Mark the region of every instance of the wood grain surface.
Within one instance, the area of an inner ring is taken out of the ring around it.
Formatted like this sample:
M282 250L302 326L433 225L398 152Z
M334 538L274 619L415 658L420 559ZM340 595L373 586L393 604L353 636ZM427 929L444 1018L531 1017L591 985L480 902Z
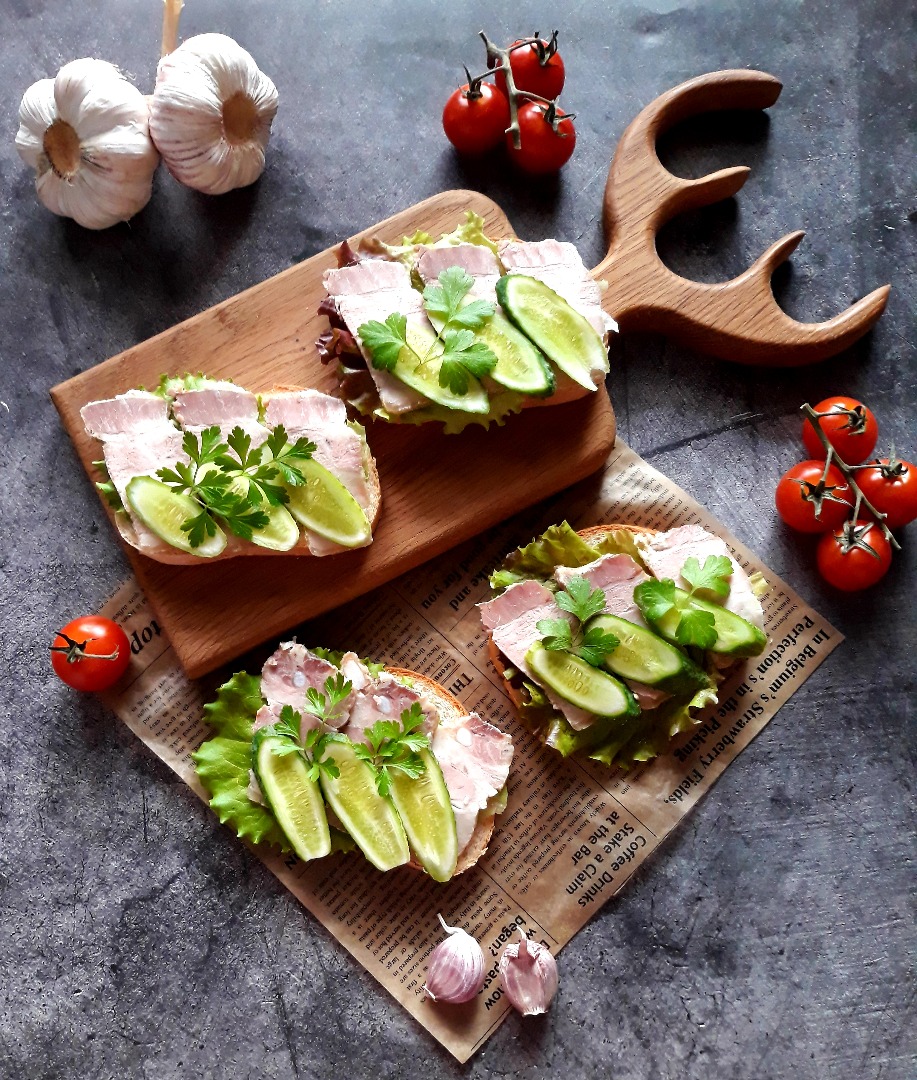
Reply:
M196 566L166 566L127 548L133 568L190 677L197 677L301 622L368 591L591 473L604 461L614 442L615 420L607 394L603 390L567 405L528 409L489 432L475 425L458 436L445 436L439 423L419 427L369 423L366 434L379 468L383 505L371 547L335 556L245 557ZM155 385L162 374L202 371L216 378L230 378L257 393L281 384L315 387L330 393L336 386L335 372L320 363L314 341L328 323L315 311L324 295L322 272L338 264L332 247L314 257L51 389L51 397L91 479L100 479L92 462L101 456L99 443L86 434L78 412L83 404L143 385ZM493 201L472 191L453 190L434 196L354 236L376 235L391 241L420 228L435 234L452 230L468 209L484 216L490 236L513 236L508 219Z
M727 360L781 367L811 363L839 353L865 334L885 310L890 286L880 287L835 317L820 323L802 323L788 316L775 301L770 281L774 269L789 257L805 235L802 231L791 232L770 246L743 274L725 282L701 283L679 276L664 265L656 249L656 234L672 217L731 197L741 189L751 170L743 165L729 168L692 180L676 177L661 164L656 152L656 139L672 126L696 114L727 109L763 109L775 104L783 85L773 76L756 70L723 70L698 76L662 94L643 109L622 134L610 169L604 196L604 225L611 244L608 256L592 273L609 284L606 294L609 311L623 331L662 332L690 346Z

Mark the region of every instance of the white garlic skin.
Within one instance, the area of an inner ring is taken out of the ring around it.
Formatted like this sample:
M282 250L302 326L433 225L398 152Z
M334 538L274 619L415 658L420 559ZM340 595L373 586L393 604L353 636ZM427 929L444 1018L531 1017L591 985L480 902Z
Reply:
M529 941L520 926L520 941L507 945L500 957L499 970L505 992L511 1004L523 1015L536 1015L546 1013L558 989L558 975L556 961L549 949L539 943Z
M252 184L263 172L271 125L278 107L278 93L272 81L260 71L249 53L228 36L213 33L194 36L160 60L150 108L150 132L168 170L180 182L206 194L220 194Z
M55 79L43 79L29 87L21 100L16 147L22 159L35 170L37 198L53 213L73 219L88 229L103 229L129 219L147 204L152 194L152 178L160 158L149 134L149 112L147 99L112 63L85 57L62 66Z
M448 934L447 938L434 948L429 958L426 982L423 988L427 995L434 1001L456 1004L464 1003L473 999L482 988L485 977L484 953L476 939L460 928L449 927L439 915L440 922Z

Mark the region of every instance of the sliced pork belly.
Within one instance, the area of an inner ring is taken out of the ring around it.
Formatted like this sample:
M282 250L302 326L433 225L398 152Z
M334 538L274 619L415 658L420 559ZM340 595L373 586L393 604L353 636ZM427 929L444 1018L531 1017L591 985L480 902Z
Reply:
M753 592L748 576L723 540L697 525L685 525L658 534L639 534L635 536L637 546L643 559L656 578L670 578L680 587L687 589L692 588L681 576L681 570L687 558L694 556L702 566L709 555L727 556L732 562L733 572L730 582L730 590L726 597L704 594L709 601L719 603L761 629L764 625L764 612L760 602Z
M511 738L483 720L475 713L464 716L444 718L438 727L432 741L431 749L443 773L456 821L459 855L467 846L475 827L479 813L506 784L513 755L513 746Z
M336 678L339 670L328 662L312 653L299 643L285 642L269 657L262 668L261 683L261 693L269 706L287 704L305 715L304 707L307 700L307 692L311 687L323 693L325 681L330 677ZM342 703L330 726L340 729L348 722L351 700Z
M429 405L428 399L411 389L390 373L376 369L368 352L363 348L358 335L359 326L370 320L383 322L393 313L401 313L411 322L429 328L421 293L412 287L409 270L401 263L370 258L351 266L325 271L323 282L347 328L360 345L383 406L389 413L400 414Z
M616 328L616 324L604 311L601 305L601 290L586 268L575 246L569 243L548 239L536 242L506 240L498 244L500 258L507 271L524 274L541 280L588 320L603 341L607 340L608 331ZM593 372L597 385L603 380L606 371Z
M154 476L159 468L189 461L182 448L182 433L169 418L169 403L164 397L143 391L132 390L115 398L91 402L81 408L81 416L88 433L102 442L104 462L110 478L131 521L138 548L144 553L154 556L175 551L131 514L126 494L127 485L135 476Z
M441 272L453 266L459 266L473 277L473 283L467 295L468 299L480 299L497 304L495 286L502 274L502 269L495 255L489 248L471 244L461 244L447 247L424 249L417 261L417 271L424 284L435 284Z
M479 606L484 627L490 634L497 647L515 667L524 673L532 682L541 685L527 665L525 657L532 645L543 637L536 627L539 620L563 618L572 623L572 616L557 606L553 593L538 581L526 580L512 585L498 597ZM553 707L560 711L575 730L582 730L595 722L595 716L567 702L548 688L542 687Z
M439 714L434 702L424 694L403 684L388 672L382 672L376 679L355 695L345 733L354 742L364 741L365 730L380 720L391 720L400 721L403 712L410 709L414 703L418 703L424 715L423 732L432 736L439 722Z

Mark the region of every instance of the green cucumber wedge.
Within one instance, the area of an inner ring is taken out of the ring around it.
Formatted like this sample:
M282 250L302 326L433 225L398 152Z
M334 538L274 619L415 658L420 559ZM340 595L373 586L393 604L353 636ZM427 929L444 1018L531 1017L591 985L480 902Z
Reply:
M678 648L647 628L611 614L600 614L588 622L587 629L597 628L618 638L619 644L603 661L604 668L621 679L629 679L674 695L693 692L711 685L708 675Z
M426 768L418 778L412 778L397 770L391 770L391 798L403 824L411 849L422 866L435 881L446 882L454 875L458 854L456 824L448 792L440 767L430 750L419 752Z
M760 655L766 644L767 638L764 632L740 616L719 605L703 600L676 587L675 592L679 605L712 614L717 635L717 640L709 651L729 656L750 657ZM675 633L682 614L678 606L673 607L657 620L650 619L641 603L640 586L634 590L634 598L644 616L657 633L672 643L678 642Z
M306 480L302 485L285 487L290 500L286 508L297 522L326 539L347 548L363 547L372 539L370 524L362 508L348 489L327 469L316 461L310 459L296 464Z
M535 397L548 397L555 391L556 379L550 366L542 352L501 313L497 311L475 334L476 338L489 347L497 358L497 364L489 376L496 382L509 389Z
M481 382L469 374L467 394L461 395L439 384L440 363L437 358L442 352L442 345L436 342L436 335L432 328L409 322L407 326L407 348L402 349L392 373L409 387L436 403L448 408L476 414L486 414L489 410L489 398Z
M267 513L269 518L268 524L262 528L253 530L251 543L269 550L287 551L293 548L300 538L299 527L289 511L283 506L260 502L255 508ZM244 496L248 492L249 482L244 477L236 477L229 489Z
M369 861L382 872L407 863L410 859L410 851L405 830L392 802L378 793L372 767L356 756L353 744L346 742L330 742L325 753L325 759L334 761L341 774L335 779L323 772L320 783L327 803Z
M639 707L633 694L622 682L571 653L546 649L537 643L526 653L526 662L537 679L573 705L597 716L612 718L638 714Z
M292 848L303 862L329 855L331 848L331 839L320 786L309 778L307 765L299 753L276 753L276 750L290 747L290 739L273 734L268 727L255 732L252 747L252 765L265 800Z
M594 369L608 370L607 349L590 323L544 282L524 274L512 273L501 277L496 285L497 298L509 319L563 372L584 388L593 391L597 388L591 374Z
M199 516L202 511L202 505L192 498L169 487L160 481L148 476L137 476L130 480L125 491L130 511L149 529L170 546L187 553L203 558L212 558L221 554L226 547L227 539L222 529L214 523L215 534L206 537L196 548L190 544L188 533L180 528L184 523Z

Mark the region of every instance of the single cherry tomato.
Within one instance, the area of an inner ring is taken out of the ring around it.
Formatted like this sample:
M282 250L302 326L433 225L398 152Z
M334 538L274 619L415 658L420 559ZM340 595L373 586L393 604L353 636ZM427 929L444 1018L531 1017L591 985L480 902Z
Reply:
M516 40L510 48L510 64L516 89L524 90L548 99L555 99L561 94L565 80L565 69L563 61L556 49L556 36L550 42L539 39L538 43L524 44L522 40ZM496 83L504 94L509 95L505 76L501 70L496 76Z
M75 619L66 625L57 635L51 648L52 667L62 681L75 689L83 691L99 691L109 688L122 677L131 660L130 642L121 627L110 619L93 615Z
M527 102L518 108L518 122L520 131L521 147L515 148L511 134L505 137L510 157L523 171L534 174L542 174L558 171L572 155L576 141L576 137L572 119L560 110L556 112L557 119L552 123L550 107L532 102Z
M809 460L796 465L785 473L778 483L775 495L776 509L783 521L792 528L802 532L813 533L824 532L838 528L843 524L852 509L854 500L849 487L840 471L834 465L830 466L823 484L824 461Z
M819 572L828 583L843 591L860 591L877 583L888 571L891 561L891 546L879 527L873 522L860 519L855 522L848 522L839 529L825 535L818 543L816 556Z
M442 121L445 134L458 152L466 154L481 154L495 148L500 142L506 129L510 123L510 112L507 98L493 83L482 83L462 86L449 97L444 108Z
M878 435L877 423L874 414L858 400L848 397L838 396L825 399L813 408L816 413L837 412L837 416L821 417L820 425L830 444L846 464L855 465L867 461L875 447ZM815 431L811 422L808 418L803 421L802 439L810 458L826 459L826 452ZM857 415L847 415L848 411Z
M917 519L917 466L907 462L887 458L856 470L855 478L865 497L877 510L886 514L885 524L891 529L897 529Z

